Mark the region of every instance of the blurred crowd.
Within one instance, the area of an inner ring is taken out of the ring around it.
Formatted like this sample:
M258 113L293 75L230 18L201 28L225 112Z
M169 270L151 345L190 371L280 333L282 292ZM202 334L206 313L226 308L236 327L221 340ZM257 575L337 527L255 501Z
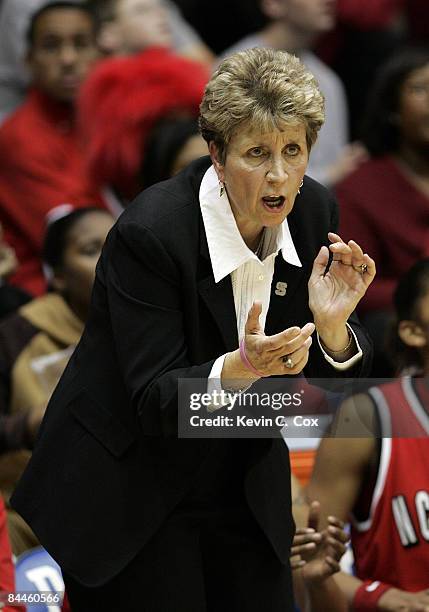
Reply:
M12 552L17 556L39 544L27 525L7 505L7 500L29 458L47 402L83 330L89 306L96 263L107 234L115 220L140 191L181 171L191 161L208 153L198 127L199 106L207 79L223 58L236 51L261 45L286 50L299 56L316 77L326 101L326 121L311 154L308 173L334 193L340 208L339 233L344 240L355 239L375 260L378 273L358 312L374 340L373 377L425 374L429 364L429 227L429 45L429 3L425 0L123 0L53 1L37 0L0 0L0 487L7 509L0 508L0 547L6 568ZM328 515L351 523L356 575L339 574L332 592L339 610L429 610L429 564L429 398L427 388L413 377L409 388L394 380L387 391L375 391L342 406L335 426L341 431L346 419L367 423L374 436L353 440L325 438L318 449L314 472L293 482L297 526L306 528L309 502L320 501L320 529L329 529ZM397 502L389 523L386 502L389 482L414 464L422 466L415 509ZM416 444L385 443L395 426L395 404L409 412L418 402L420 410L409 438L420 438ZM0 569L0 590L14 590L11 575ZM373 580L387 587L364 591ZM392 429L384 429L387 410Z

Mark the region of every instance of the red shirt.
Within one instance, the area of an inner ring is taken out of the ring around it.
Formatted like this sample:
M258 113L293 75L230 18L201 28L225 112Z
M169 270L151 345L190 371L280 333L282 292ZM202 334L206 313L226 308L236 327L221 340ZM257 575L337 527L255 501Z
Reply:
M374 259L377 267L377 274L360 304L360 311L388 310L392 308L392 294L399 278L403 274L417 261L422 258L427 240L427 229L429 225L429 198L415 188L389 155L380 158L372 159L365 163L335 188L340 209L340 235L346 241L353 239Z
M332 64L339 59L350 30L361 32L382 30L389 30L403 10L411 3L427 3L427 0L337 0L336 11L337 25L332 31L322 36L317 45L317 53L327 64Z
M337 11L338 19L342 22L348 25L352 25L357 28L363 30L381 29L386 28L390 25L393 19L403 7L405 3L404 0L338 0Z
M72 107L54 101L38 91L32 90L25 103L0 127L0 221L4 228L6 241L15 248L20 265L19 269L12 279L13 283L36 295L46 290L40 260L41 249L45 230L45 216L51 209L61 204L68 203L77 207L89 205L103 205L101 197L86 175L84 167Z
M0 496L0 592L11 593L15 593L15 579L14 568L12 560L12 554L7 530L6 515L3 499ZM24 608L21 606L6 606L3 610L3 612L23 612Z
M378 580L407 591L415 592L429 588L429 415L416 393L410 378L405 378L374 388L370 392L378 408L383 435L377 480L374 489L369 518L364 522L353 521L352 526L352 544L355 555L356 573L361 580ZM421 381L416 381L419 386Z

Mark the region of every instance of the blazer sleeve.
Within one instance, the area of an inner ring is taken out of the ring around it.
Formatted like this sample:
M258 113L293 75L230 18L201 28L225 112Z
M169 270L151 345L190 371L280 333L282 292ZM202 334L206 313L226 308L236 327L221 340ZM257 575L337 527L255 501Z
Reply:
M200 364L191 364L188 354L186 334L184 322L183 297L181 289L179 268L167 252L160 240L150 229L135 223L120 223L112 233L101 263L105 279L113 338L122 375L132 406L139 418L143 433L151 435L177 434L178 378L200 379L200 390L196 381L196 392L205 390L208 376L215 360Z

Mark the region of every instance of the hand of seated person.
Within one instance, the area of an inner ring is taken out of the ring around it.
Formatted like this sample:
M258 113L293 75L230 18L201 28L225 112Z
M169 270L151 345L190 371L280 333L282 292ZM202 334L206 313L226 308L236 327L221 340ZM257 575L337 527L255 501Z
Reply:
M319 533L320 506L319 502L313 500L310 509L307 528L297 530L291 553L291 565L292 569L302 568L302 577L306 583L313 583L322 581L340 570L339 562L346 550L346 544L349 538L348 534L344 530L343 522L335 517L328 517L328 527Z

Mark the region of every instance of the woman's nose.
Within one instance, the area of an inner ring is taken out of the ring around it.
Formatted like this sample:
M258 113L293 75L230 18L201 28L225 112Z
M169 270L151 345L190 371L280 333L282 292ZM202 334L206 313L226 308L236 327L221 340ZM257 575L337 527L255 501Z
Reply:
M276 183L284 181L288 178L288 174L285 168L284 161L281 159L275 159L277 160L272 160L266 176L267 180L270 182L276 182Z

